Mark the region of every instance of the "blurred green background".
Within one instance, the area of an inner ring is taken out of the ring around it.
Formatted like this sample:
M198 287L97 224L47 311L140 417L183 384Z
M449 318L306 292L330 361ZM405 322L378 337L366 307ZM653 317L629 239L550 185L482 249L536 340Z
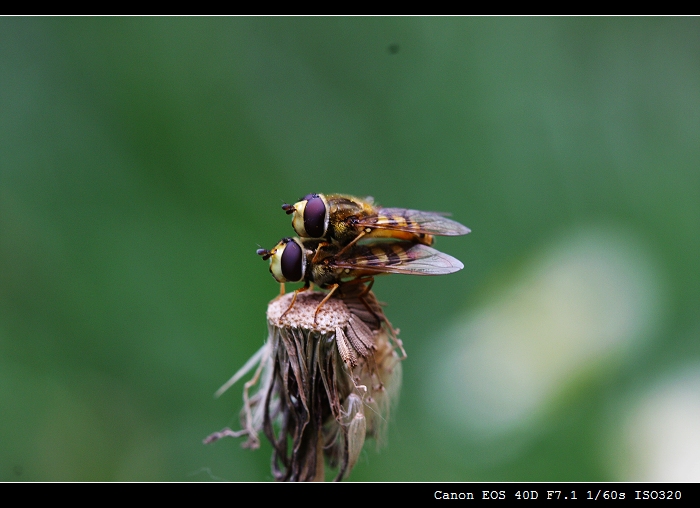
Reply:
M204 446L201 439L227 425L238 427L241 384L215 400L212 395L266 339L265 308L279 289L255 251L293 233L280 205L312 191L372 195L382 205L449 212L474 232L466 237L437 239L436 247L462 260L466 269L454 275L432 278L393 276L377 279L374 289L407 349L401 398L390 418L388 444L377 452L370 442L350 481L507 481L700 480L700 20L692 18L4 18L0 19L0 481L76 480L271 481L269 444L250 452L231 439Z

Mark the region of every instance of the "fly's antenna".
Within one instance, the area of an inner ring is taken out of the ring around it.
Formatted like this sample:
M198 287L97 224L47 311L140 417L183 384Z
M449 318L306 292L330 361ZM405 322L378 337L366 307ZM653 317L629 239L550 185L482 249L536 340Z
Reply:
M282 208L286 213L288 216L296 211L294 206L290 204L286 204L286 203L282 205Z
M264 260L268 260L275 252L275 250L269 250L261 248L260 248L256 250L256 254L262 256L263 261Z

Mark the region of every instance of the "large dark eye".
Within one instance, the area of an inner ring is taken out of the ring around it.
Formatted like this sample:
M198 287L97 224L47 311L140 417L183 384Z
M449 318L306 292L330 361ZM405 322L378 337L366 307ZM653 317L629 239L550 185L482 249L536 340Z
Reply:
M304 211L304 227L308 235L313 238L320 238L324 236L326 210L324 202L319 196L315 195L308 199Z
M293 240L289 239L287 242L281 258L281 271L284 278L291 282L297 282L302 280L302 263L303 259L301 247Z

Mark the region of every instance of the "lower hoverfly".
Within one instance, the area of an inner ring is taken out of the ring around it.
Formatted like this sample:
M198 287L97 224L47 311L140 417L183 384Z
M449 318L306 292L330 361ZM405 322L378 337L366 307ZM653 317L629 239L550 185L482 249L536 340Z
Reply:
M421 243L430 246L433 242L433 235L448 236L457 236L469 233L470 229L457 222L447 218L443 214L402 208L383 208L375 205L373 198L368 197L364 199L342 194L308 194L293 205L285 204L281 207L292 216L293 227L298 235L303 238L322 239L329 243L336 243L347 248L362 238L389 238Z
M258 249L257 253L266 260L270 258L270 272L279 283L304 281L305 285L295 292L295 296L287 312L293 307L297 294L310 288L312 283L329 291L316 309L314 318L320 309L336 290L352 292L357 297L359 285L363 288L359 293L360 297L368 292L376 275L393 273L417 275L439 275L453 273L463 268L463 264L455 258L423 244L404 241L377 241L355 245L350 248L327 244L323 241L287 237L283 239L271 250Z

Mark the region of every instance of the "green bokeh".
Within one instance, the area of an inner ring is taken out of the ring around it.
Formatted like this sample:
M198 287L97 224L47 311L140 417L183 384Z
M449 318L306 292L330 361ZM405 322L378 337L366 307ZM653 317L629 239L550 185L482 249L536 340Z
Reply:
M464 262L464 271L442 278L390 277L376 280L375 289L408 349L401 400L392 416L388 445L377 454L370 445L350 479L368 481L509 480L620 480L603 451L611 406L668 373L700 360L700 264L700 20L692 18L2 18L0 26L0 480L270 480L270 446L249 452L232 439L205 446L200 441L211 432L237 423L241 386L214 400L212 394L266 340L265 307L279 289L254 251L259 245L268 248L293 231L279 206L311 191L371 195L388 206L447 211L474 231L468 237L440 239L437 246ZM513 452L449 440L449 430L428 412L420 393L434 349L429 339L485 294L506 281L544 244L569 229L596 223L617 224L646 246L666 290L666 306L644 351L631 360L591 371L563 391L547 413L536 435L519 437ZM466 454L493 454L493 460L470 461Z

